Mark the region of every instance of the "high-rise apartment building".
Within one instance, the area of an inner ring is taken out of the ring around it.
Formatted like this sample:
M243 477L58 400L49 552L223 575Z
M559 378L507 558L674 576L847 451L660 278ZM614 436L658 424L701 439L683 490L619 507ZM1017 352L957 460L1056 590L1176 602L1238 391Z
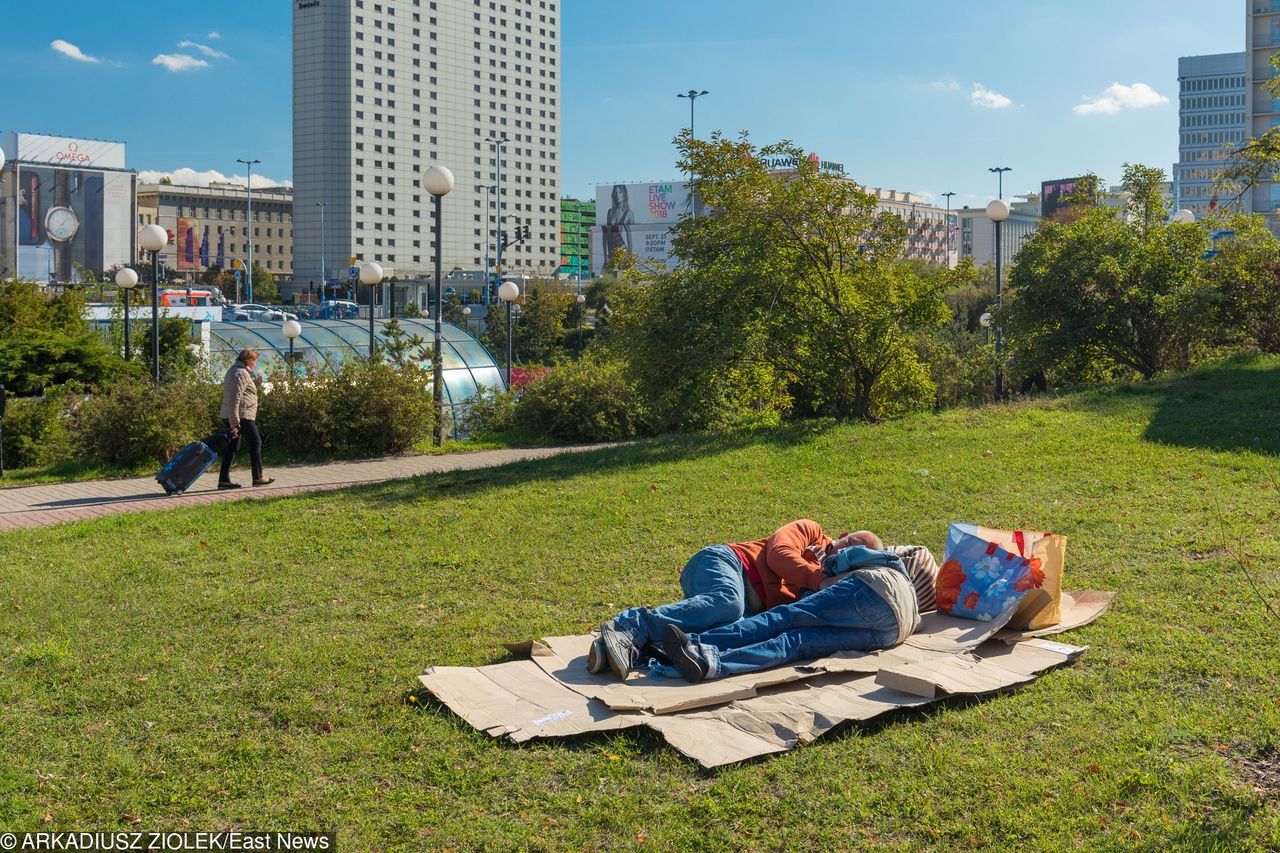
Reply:
M1246 54L1234 53L1182 57L1178 59L1179 98L1179 160L1173 169L1176 208L1189 210L1201 217L1214 209L1243 209L1239 188L1221 183L1220 177L1232 154L1246 140Z
M559 264L561 88L559 1L545 0L296 0L293 21L294 280L319 279L322 253L328 280L346 279L351 258L376 261L401 280L433 272L434 266L432 198L421 186L421 171L433 161L449 168L456 179L453 191L443 199L442 270L481 270L485 257L496 260L496 232L505 231L512 238L527 226L529 238L502 251L503 272L552 276ZM500 185L500 193L490 192L487 212L483 187Z
M1280 0L1245 0L1246 18L1246 112L1248 116L1248 137L1257 138L1280 123L1280 99L1274 99L1264 86L1276 73L1270 62L1271 56L1280 50ZM1273 231L1280 231L1280 222L1275 213L1280 204L1280 182L1264 178L1248 192L1249 210L1266 215L1267 220Z

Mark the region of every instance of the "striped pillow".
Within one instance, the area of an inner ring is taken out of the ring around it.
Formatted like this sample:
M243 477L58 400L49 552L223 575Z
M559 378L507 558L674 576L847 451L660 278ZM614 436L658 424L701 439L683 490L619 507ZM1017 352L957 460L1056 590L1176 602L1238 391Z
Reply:
M935 559L927 547L920 545L902 545L898 546L885 546L885 550L895 554L902 559L915 588L919 604L919 611L923 613L937 609L936 596L936 581L939 569Z

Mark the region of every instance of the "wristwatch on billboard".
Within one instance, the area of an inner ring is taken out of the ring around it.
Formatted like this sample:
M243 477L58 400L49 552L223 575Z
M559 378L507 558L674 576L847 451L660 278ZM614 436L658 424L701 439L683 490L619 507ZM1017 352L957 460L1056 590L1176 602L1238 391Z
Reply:
M53 206L46 212L45 223L46 233L50 240L65 243L71 241L78 231L80 224L79 220L74 210L66 206Z

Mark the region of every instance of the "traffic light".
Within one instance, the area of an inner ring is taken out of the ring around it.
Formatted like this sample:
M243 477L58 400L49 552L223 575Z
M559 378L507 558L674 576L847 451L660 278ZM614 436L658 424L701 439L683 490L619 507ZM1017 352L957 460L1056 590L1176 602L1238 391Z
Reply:
M507 232L503 229L500 233L499 241L502 248L505 248L509 245Z
M527 240L530 235L530 229L528 224L522 225L522 232L519 237L520 240Z

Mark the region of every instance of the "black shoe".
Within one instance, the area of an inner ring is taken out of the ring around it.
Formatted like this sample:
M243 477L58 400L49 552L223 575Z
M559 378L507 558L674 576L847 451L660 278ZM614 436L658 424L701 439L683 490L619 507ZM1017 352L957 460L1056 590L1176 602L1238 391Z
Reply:
M216 487L220 490L228 490L241 488L241 485L237 483L229 481L220 481Z
M593 640L588 654L587 665L588 671L593 674L598 674L608 667L608 660L603 638L599 636Z
M673 624L667 624L664 629L662 644L663 651L680 672L684 679L692 683L700 682L706 679L710 670L710 663L704 658L699 646L689 640L687 634Z
M633 668L638 657L638 651L628 634L614 628L602 626L600 639L603 644L609 666L619 679L625 680L629 672Z

